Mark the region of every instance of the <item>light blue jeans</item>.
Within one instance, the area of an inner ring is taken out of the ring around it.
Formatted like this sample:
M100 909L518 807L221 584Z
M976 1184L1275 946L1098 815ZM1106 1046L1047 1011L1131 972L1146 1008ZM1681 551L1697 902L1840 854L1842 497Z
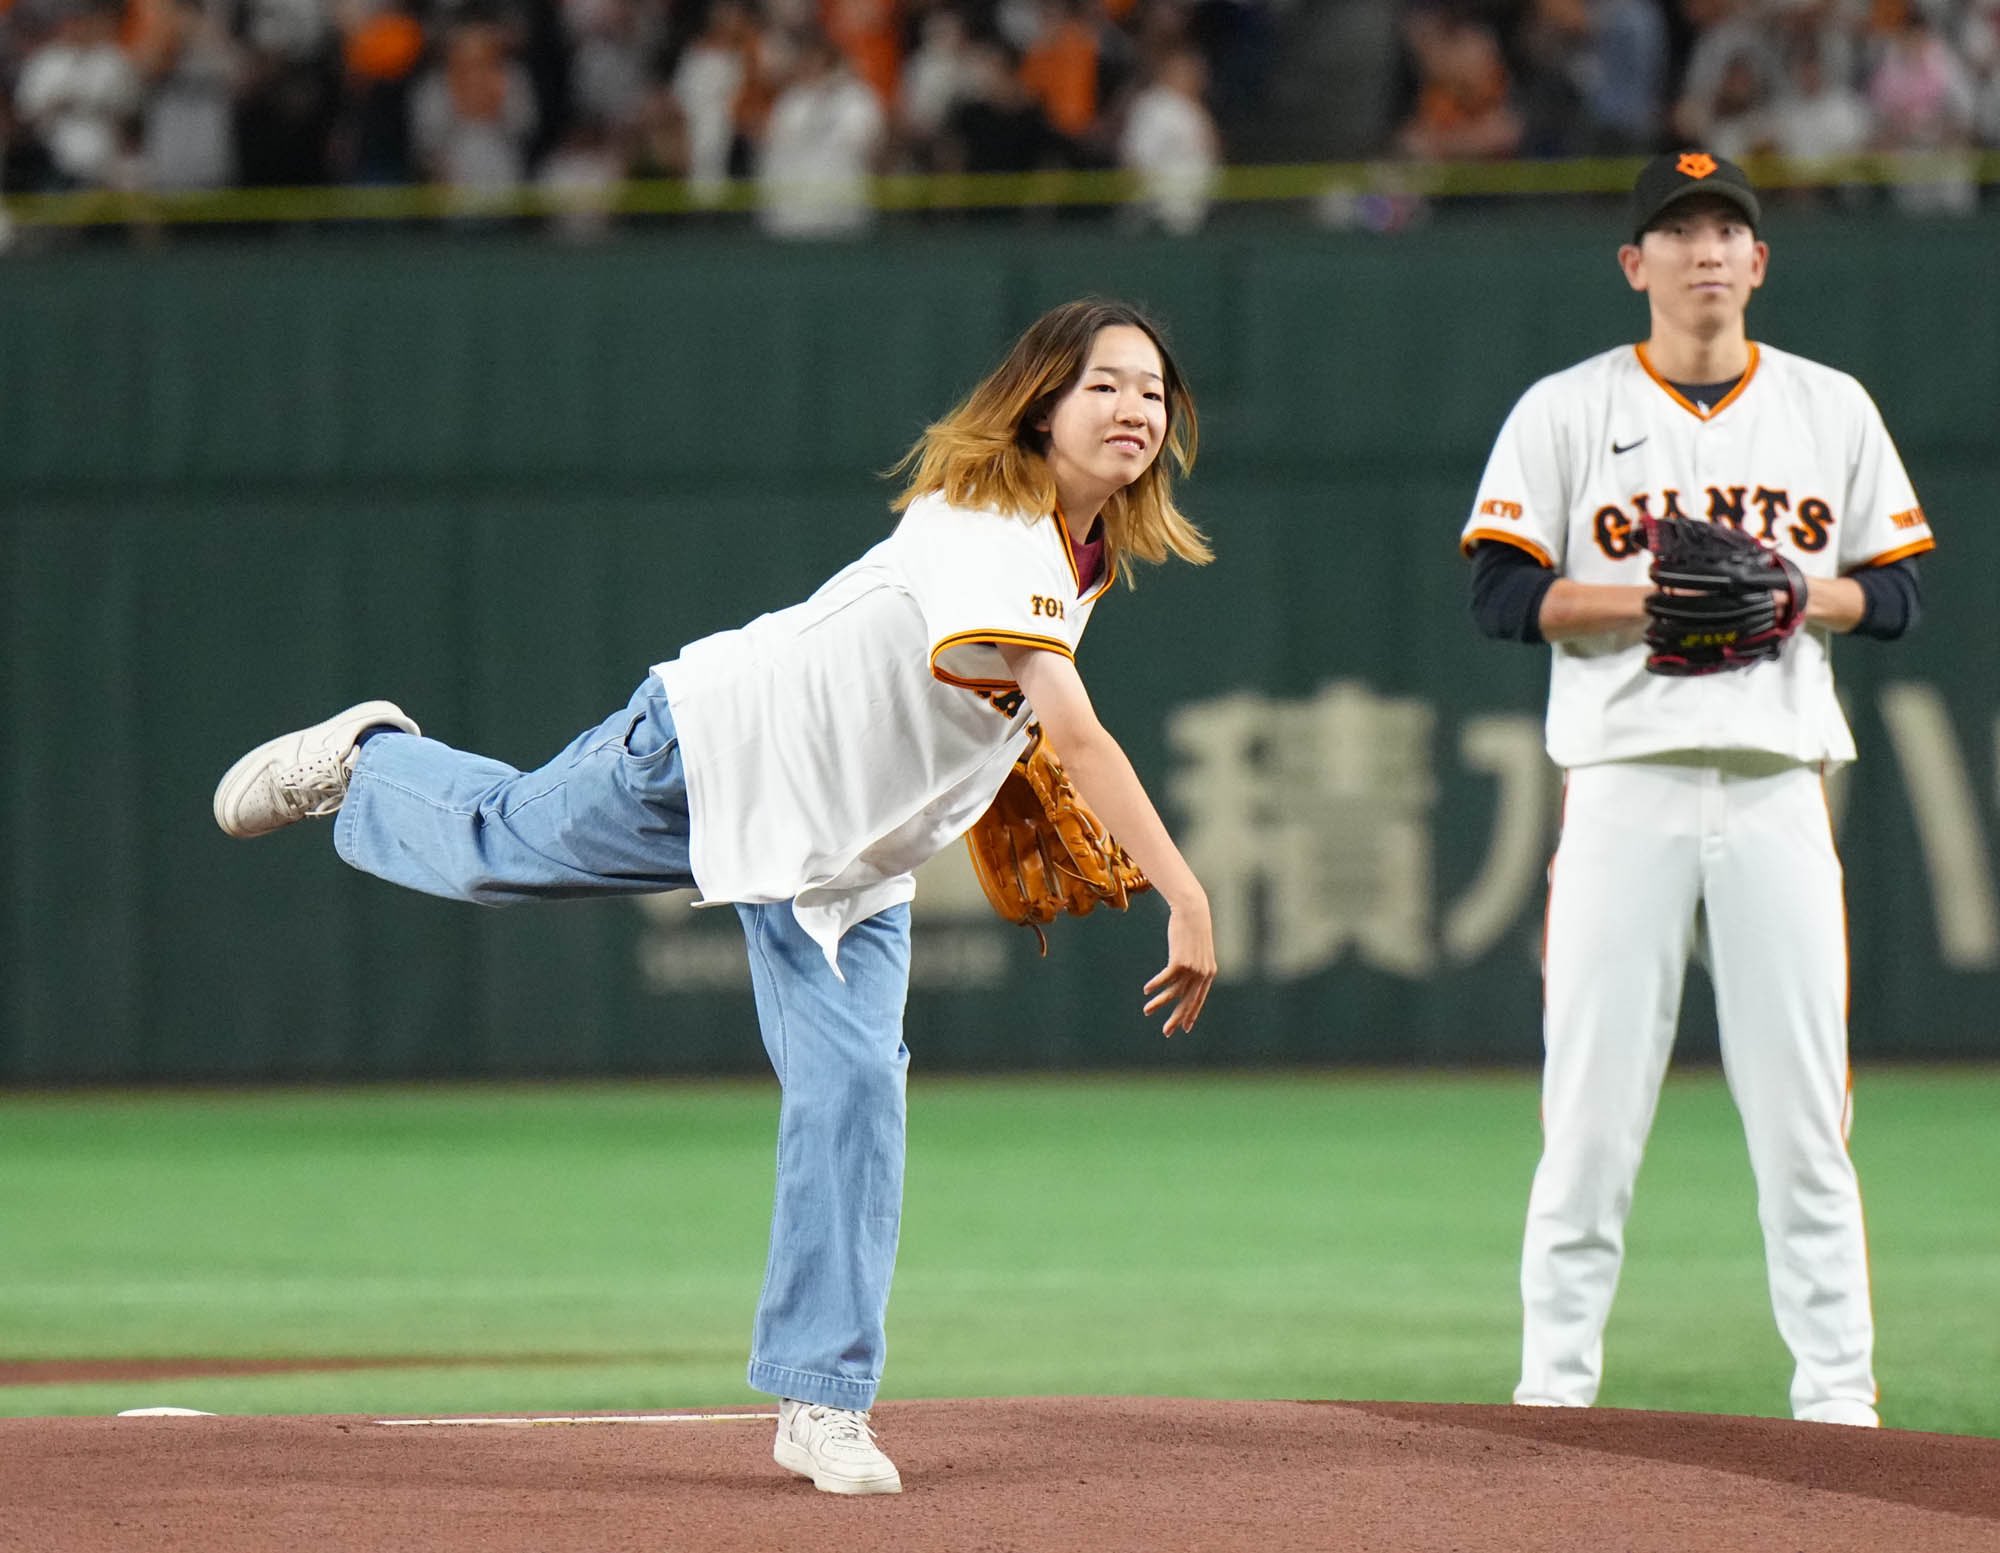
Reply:
M795 920L789 902L739 905L763 1041L782 1089L774 1212L766 1274L755 1320L748 1380L759 1391L812 1403L866 1410L875 1400L885 1356L884 1322L898 1243L905 1153L905 1084L908 1056L902 1037L910 954L909 906L893 906L849 930L838 947L842 982ZM687 796L678 740L664 688L650 675L625 707L532 773L400 731L376 734L364 744L334 829L337 853L355 868L425 893L488 904L691 888Z

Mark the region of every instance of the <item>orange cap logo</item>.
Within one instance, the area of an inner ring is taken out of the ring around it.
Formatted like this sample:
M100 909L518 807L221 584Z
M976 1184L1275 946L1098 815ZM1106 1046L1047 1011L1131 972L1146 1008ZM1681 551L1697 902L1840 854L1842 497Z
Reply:
M1676 163L1676 170L1685 176L1695 179L1703 179L1717 171L1717 163L1713 157L1703 152L1689 152L1681 155Z

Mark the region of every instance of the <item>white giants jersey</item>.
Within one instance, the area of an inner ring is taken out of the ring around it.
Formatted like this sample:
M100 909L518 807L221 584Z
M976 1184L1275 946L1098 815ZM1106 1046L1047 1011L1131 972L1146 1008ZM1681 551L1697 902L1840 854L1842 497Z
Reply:
M1734 390L1711 407L1693 404L1657 375L1643 346L1614 349L1535 383L1520 399L1498 435L1461 540L1464 550L1489 540L1512 545L1580 583L1648 586L1649 553L1641 547L1640 517L1676 516L1731 524L1778 547L1810 578L1830 578L1930 550L1934 538L1875 405L1852 376L1784 352L1752 344L1748 369ZM1680 751L1760 750L1808 763L1852 760L1854 744L1834 691L1827 632L1809 626L1785 642L1780 659L1738 672L1681 678L1648 674L1645 647L1628 631L1554 643L1546 737L1549 754L1563 768Z
M692 870L706 903L794 901L794 914L835 965L837 940L850 926L914 894L910 871L964 833L989 805L1025 744L1031 713L999 650L1001 644L1031 645L1072 656L1095 604L1111 581L1110 565L1083 596L1063 523L957 508L935 494L913 503L891 535L830 579L807 601L688 645L676 659L653 668L665 685L678 731L690 805Z

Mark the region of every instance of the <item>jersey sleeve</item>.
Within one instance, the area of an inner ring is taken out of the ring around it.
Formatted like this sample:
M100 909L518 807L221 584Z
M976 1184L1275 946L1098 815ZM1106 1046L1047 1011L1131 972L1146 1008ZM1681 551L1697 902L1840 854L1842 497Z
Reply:
M1841 572L1888 564L1935 548L1929 524L1877 406L1858 382L1851 382L1853 428L1843 524L1838 546Z
M1052 517L1035 523L992 512L972 512L940 504L911 511L904 521L914 526L904 571L925 619L932 674L946 683L980 691L1015 687L998 648L1004 645L1032 646L1073 656L1086 610L1081 604L1068 548Z
M1467 555L1482 542L1495 541L1518 548L1551 570L1563 567L1568 520L1563 446L1554 411L1555 390L1544 380L1522 396L1504 422L1491 451L1470 515L1461 534L1460 549Z

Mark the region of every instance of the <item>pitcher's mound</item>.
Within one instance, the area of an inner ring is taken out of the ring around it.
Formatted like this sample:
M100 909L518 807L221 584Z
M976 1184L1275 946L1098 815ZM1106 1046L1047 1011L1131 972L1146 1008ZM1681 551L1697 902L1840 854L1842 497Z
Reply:
M1734 1417L1398 1403L1229 1402L1136 1398L887 1402L874 1420L906 1483L904 1494L850 1500L820 1493L770 1461L771 1422L748 1411L681 1420L391 1428L372 1418L187 1417L0 1419L0 1545L51 1553L261 1553L274 1549L553 1553L573 1549L708 1553L846 1546L878 1553L1069 1549L1122 1553L1224 1549L1407 1553L1559 1548L1644 1553L1888 1550L1988 1553L2000 1548L2000 1441Z

